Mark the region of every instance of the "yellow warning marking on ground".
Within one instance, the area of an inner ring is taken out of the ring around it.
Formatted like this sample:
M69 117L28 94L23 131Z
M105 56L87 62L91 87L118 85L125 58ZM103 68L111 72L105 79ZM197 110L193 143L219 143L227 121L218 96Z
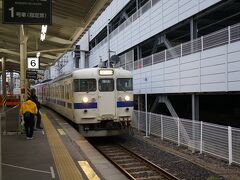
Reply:
M86 175L89 180L100 180L100 179L91 167L87 161L78 161L79 164L82 169Z
M57 129L60 135L66 135L63 129Z
M44 128L46 132L48 140L53 156L57 170L60 180L81 180L83 179L76 165L68 152L60 138L56 130L50 121L47 117L46 114L43 114L42 119L43 125L44 123Z

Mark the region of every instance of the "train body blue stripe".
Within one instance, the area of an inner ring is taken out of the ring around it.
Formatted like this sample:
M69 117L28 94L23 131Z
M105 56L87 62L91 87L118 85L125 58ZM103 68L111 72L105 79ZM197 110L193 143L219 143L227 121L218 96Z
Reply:
M97 108L97 103L96 102L94 103L74 103L74 109L93 109Z
M117 103L117 107L133 107L133 101L118 101Z

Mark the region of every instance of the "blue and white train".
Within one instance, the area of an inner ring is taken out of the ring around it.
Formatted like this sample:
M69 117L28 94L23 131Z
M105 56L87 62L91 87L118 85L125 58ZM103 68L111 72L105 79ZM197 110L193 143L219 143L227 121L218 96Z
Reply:
M131 122L133 109L133 84L131 72L123 69L105 68L89 68L85 69L77 70L69 74L47 82L35 85L36 93L40 102L44 105L48 106L78 125L80 131L85 137L110 136L126 133Z

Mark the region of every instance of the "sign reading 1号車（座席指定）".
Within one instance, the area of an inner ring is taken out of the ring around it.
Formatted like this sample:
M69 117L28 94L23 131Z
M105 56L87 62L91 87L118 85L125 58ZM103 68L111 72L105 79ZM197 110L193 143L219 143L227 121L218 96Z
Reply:
M50 25L52 22L52 0L3 0L3 23L6 24L33 24L46 25Z

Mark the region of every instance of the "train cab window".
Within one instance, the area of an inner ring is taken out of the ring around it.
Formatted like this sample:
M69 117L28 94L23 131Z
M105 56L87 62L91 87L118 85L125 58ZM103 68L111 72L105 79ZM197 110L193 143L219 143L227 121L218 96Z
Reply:
M118 78L117 81L117 90L120 91L133 91L133 82L132 78Z
M99 91L103 92L107 92L115 90L114 89L114 80L112 79L99 79Z
M89 92L96 91L96 79L74 79L74 92Z

